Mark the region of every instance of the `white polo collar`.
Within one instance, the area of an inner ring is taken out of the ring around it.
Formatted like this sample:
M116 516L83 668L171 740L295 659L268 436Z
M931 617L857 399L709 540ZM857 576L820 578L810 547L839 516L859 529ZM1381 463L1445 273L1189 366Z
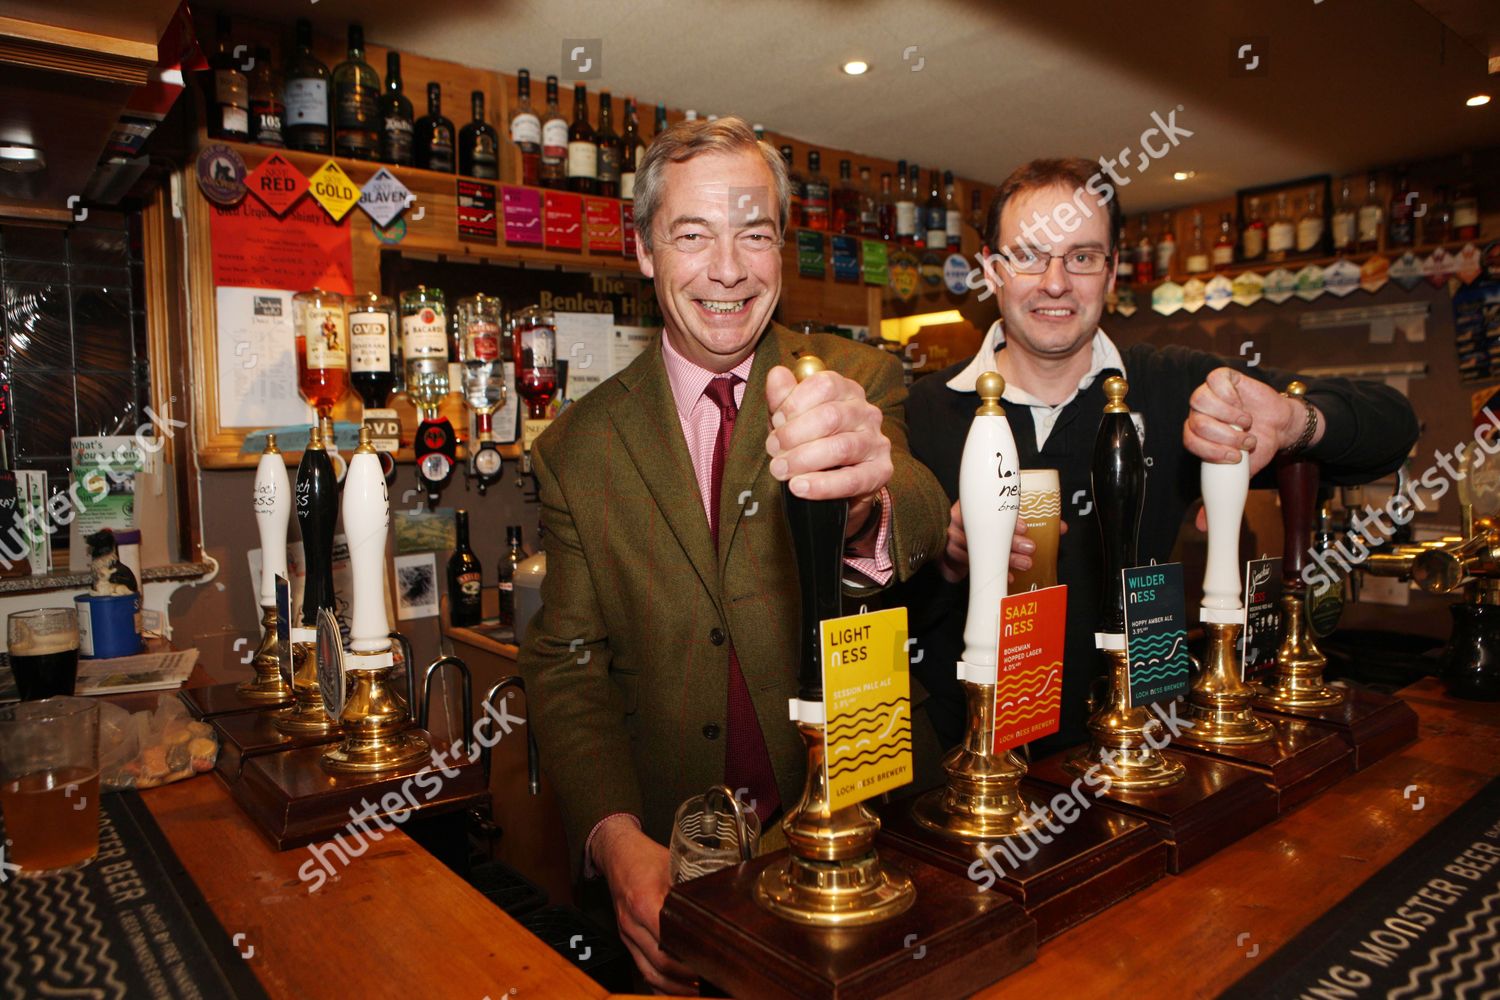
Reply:
M973 393L977 391L977 379L982 373L995 369L995 354L1005 342L1002 322L997 319L988 330L977 353L966 367L945 384L956 391ZM1124 373L1123 359L1116 346L1099 327L1092 339L1090 369L1080 380L1074 394L1087 388L1104 370L1115 369ZM1001 398L1014 404L1057 409L1017 386L1007 383ZM1071 398L1058 406L1066 404Z

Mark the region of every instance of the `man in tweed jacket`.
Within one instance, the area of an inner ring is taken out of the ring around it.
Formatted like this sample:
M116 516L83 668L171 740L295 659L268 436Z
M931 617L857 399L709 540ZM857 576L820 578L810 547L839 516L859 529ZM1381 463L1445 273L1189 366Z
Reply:
M633 364L566 410L533 447L549 559L541 610L528 628L520 659L544 766L557 789L575 863L607 878L622 938L651 986L676 993L686 989L692 974L659 951L657 917L668 887L667 840L674 810L683 800L725 780L732 746L759 722L755 746L766 781L746 794L768 821L799 797L805 770L804 750L786 711L795 693L799 604L795 561L783 515L782 482L802 497L848 501L844 583L855 599L908 577L943 544L948 504L939 484L909 453L902 416L904 393L899 363L886 353L836 337L798 335L770 321L780 293L782 235L787 217L787 180L781 158L737 119L677 124L656 138L637 174L636 199L640 266L653 281L665 320L664 333ZM788 366L809 351L829 368L798 385ZM718 507L710 510L712 455L727 424ZM736 696L742 699L739 731L731 724ZM735 394L738 416L721 396Z

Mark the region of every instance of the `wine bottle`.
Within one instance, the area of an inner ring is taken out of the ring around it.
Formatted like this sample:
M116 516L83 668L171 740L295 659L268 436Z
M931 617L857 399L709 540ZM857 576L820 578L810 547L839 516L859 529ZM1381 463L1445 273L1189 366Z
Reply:
M879 226L878 203L871 184L871 170L869 166L861 166L859 173L860 178L859 193L859 217L858 221L859 233L863 238L879 238Z
M498 572L499 622L501 629L515 630L515 607L514 580L518 566L526 557L522 543L522 528L518 525L507 526L507 549L500 559Z
M337 155L362 160L374 160L378 158L380 143L380 80L377 71L364 61L364 43L362 26L356 22L348 26L348 52L346 60L335 68L333 75L335 118L335 151Z
M881 175L881 188L877 203L877 221L878 237L888 243L896 238L896 218L897 214L895 197L892 191L892 175L884 171Z
M573 120L568 131L567 176L569 190L585 194L596 194L598 173L598 150L595 144L595 135L588 118L586 85L580 83L574 85L574 105Z
M625 200L633 200L635 176L638 164L642 155L639 140L636 105L631 98L626 98L623 106L622 149L619 197Z
M789 207L788 227L801 227L805 225L804 217L805 199L805 184L801 174L795 170L793 148L789 145L781 145L780 150L788 174Z
M231 40L231 20L227 14L216 14L217 48L209 60L210 71L206 76L209 86L207 106L207 130L210 137L235 141L247 141L250 136L249 99L249 82L232 51Z
M956 189L952 172L946 170L943 176L944 186L945 228L948 250L955 253L960 249L962 233L962 215L956 193Z
M909 174L906 160L900 160L897 169L895 204L895 241L901 245L910 245L914 240L916 229L916 212L915 195L909 186Z
M621 138L613 129L612 95L606 90L599 95L599 126L595 134L595 144L597 152L596 194L608 197L618 197L623 153Z
M546 188L560 189L567 186L568 123L560 111L558 96L558 77L548 76L546 82L546 92L547 104L541 128L541 156L539 166L539 183Z
M262 145L281 148L285 146L283 124L285 111L281 91L280 81L273 68L269 48L259 45L255 50L255 65L250 78L250 121L251 141Z
M469 521L467 509L460 508L455 512L456 546L447 566L450 624L454 627L473 627L482 621L482 567L469 542Z
M943 250L947 247L946 208L940 192L940 175L938 170L932 169L929 176L929 195L925 208L925 238L928 247L934 250Z
M463 127L459 134L459 172L464 175L482 179L498 179L498 137L496 131L485 119L483 90L474 90L471 94L472 120Z
M447 173L455 172L455 134L452 122L441 114L441 89L439 83L429 82L427 86L428 104L428 113L416 121L414 128L414 159L417 167Z
M517 147L521 155L522 167L522 184L537 185L539 176L539 163L542 152L541 122L532 106L530 98L530 78L528 69L521 68L518 72L518 100L510 118L509 127L511 140Z
M329 111L329 73L327 67L312 53L312 27L307 19L299 19L296 24L296 50L287 68L283 97L285 105L284 136L288 147L295 150L327 154L332 150Z
M381 160L394 165L409 166L414 163L414 112L412 103L403 91L399 53L392 51L387 54L387 76L380 104L381 138Z

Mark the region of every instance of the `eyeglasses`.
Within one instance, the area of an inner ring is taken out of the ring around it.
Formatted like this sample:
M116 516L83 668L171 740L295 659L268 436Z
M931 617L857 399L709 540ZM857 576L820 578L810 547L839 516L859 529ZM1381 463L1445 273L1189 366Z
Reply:
M783 245L783 241L769 232L757 230L751 230L738 233L732 237L733 245L737 252L744 252L758 254L778 249ZM689 231L672 237L667 241L679 252L686 254L697 254L709 250L722 238L713 234L699 231Z
M1006 249L999 252L1006 267L1014 273L1037 275L1045 273L1053 259L1062 259L1065 272L1074 275L1095 275L1106 271L1110 258L1105 251L1095 249L1077 250L1062 254L1047 254L1034 252L1027 246L1018 251Z

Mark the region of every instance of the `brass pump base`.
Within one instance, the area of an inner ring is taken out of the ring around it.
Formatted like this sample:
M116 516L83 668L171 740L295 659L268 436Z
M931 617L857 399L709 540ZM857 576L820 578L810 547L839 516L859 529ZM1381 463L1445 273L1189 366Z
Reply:
M1128 656L1125 649L1104 649L1103 653L1110 663L1109 701L1090 717L1088 724L1091 739L1087 748L1064 763L1064 768L1076 777L1082 777L1091 769L1108 775L1110 786L1124 790L1143 790L1170 786L1183 778L1187 770L1181 762L1163 755L1147 738L1150 731L1162 725L1147 706L1129 706Z
M1273 677L1263 693L1254 698L1258 706L1282 711L1309 708L1321 708L1340 704L1347 696L1347 690L1328 686L1322 678L1327 659L1318 647L1307 625L1304 609L1305 591L1288 590L1281 597L1282 615L1285 626L1284 639L1277 652Z
M755 901L767 911L798 924L823 927L851 927L877 923L906 911L915 902L915 889L909 877L883 869L873 844L881 822L861 802L830 813L825 745L821 725L797 723L808 752L808 770L802 798L781 822L790 848L787 856L763 870L755 887Z
M392 771L411 766L431 755L431 749L425 734L412 728L404 701L388 682L389 653L363 654L351 651L345 662L351 687L340 716L344 737L342 743L331 748L321 756L323 765L329 771L361 773ZM359 665L361 656L380 656L380 666L368 669Z
M1255 691L1240 678L1236 650L1243 625L1239 623L1204 622L1208 642L1203 669L1189 693L1188 718L1193 727L1177 737L1183 742L1202 747L1248 745L1271 740L1275 732L1271 723L1255 715L1249 704Z
M295 641L292 645L293 659L293 705L277 713L274 718L274 724L281 733L297 736L313 736L328 735L337 731L338 725L326 712L318 679L315 644Z
M275 702L285 701L293 696L293 689L282 677L280 659L280 646L278 634L278 610L273 606L263 606L261 622L262 636L252 662L255 672L254 679L237 685L236 693L249 700Z

